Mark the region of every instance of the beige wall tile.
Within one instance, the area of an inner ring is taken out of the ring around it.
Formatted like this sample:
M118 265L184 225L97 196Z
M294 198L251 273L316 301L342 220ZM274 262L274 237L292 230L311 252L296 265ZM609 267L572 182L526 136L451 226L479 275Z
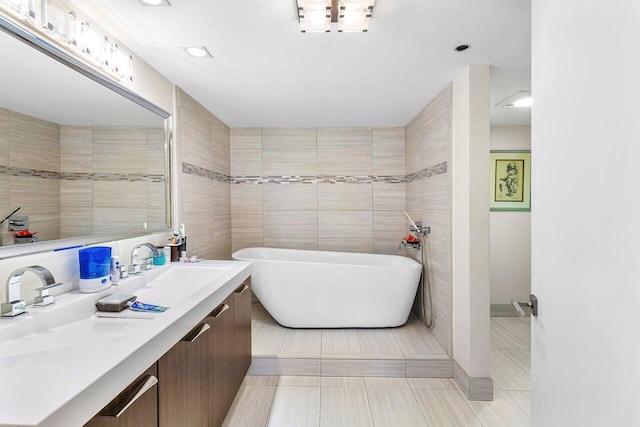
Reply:
M228 217L231 212L231 207L230 184L214 180L209 180L209 186L211 186L213 190L213 210L214 212L227 214Z
M93 126L93 172L112 173L121 173L144 174L147 170L146 156L147 144L147 129L143 127L111 127Z
M400 254L398 247L402 239L406 234L406 218L402 211L374 211L374 224L373 228L374 238L374 253L391 253Z
M406 184L385 184L379 183L377 184L373 184L373 209L377 211L390 211L405 210L406 200Z
M146 212L148 205L148 195L147 182L141 181L130 182L128 181L93 181L93 203L94 207L105 208L118 208L122 210L133 209L145 209L145 220L142 222L146 222Z
M264 234L262 211L239 211L235 210L231 216L232 226L232 252L249 247L264 247Z
M358 211L318 211L318 246L320 250L357 252L370 253L373 249L373 223L372 212Z
M266 247L288 248L295 249L318 249L318 213L315 211L290 211L286 212L270 211L265 211L263 220L264 226L264 243Z
M205 108L178 87L177 94L179 106L178 106L176 119L177 125L177 134L180 141L180 149L182 161L193 164L212 170L214 165L211 138L211 115Z
M60 204L64 210L64 207L83 208L82 210L87 210L87 208L91 209L93 205L93 182L88 180L80 180L76 181L68 180L62 180L60 183ZM114 199L118 199L118 195L111 195Z
M262 144L263 150L262 171L263 175L290 175L315 176L317 172L316 129L304 129L266 128L262 130Z
M215 249L214 245L215 235L215 225L214 218L211 212L207 213L201 212L184 212L183 219L188 237L188 244L187 246L188 254L195 254L203 258L210 259L214 259Z
M316 211L318 207L318 185L308 184L267 184L263 186L263 209L266 211Z
M128 208L124 209L121 207L94 207L93 212L93 230L95 234L111 234L128 232L134 230L138 231L143 229L143 224L147 222L147 208Z
M310 128L262 128L262 146L263 150L316 150L316 129Z
M93 213L92 209L86 209L63 205L61 208L60 219L60 238L66 238L86 236L93 234Z
M318 155L318 175L371 175L373 168L373 153L372 132L372 128L319 128L317 141Z
M148 228L157 228L166 226L166 198L165 183L161 183L147 182L148 194Z
M60 170L63 172L88 173L93 172L93 145L92 147L93 132L91 127L60 126Z
M56 124L12 111L9 113L10 139L10 166L15 167L52 171L60 171L60 127Z
M212 143L213 169L214 171L228 175L230 174L230 130L224 123L215 116L211 114L211 137Z
M10 183L11 205L15 206L48 207L55 207L57 212L60 205L60 181L55 179L44 179L36 177L10 176ZM25 215L22 211L19 215Z
M232 213L250 210L254 211L257 210L261 211L263 204L263 191L264 185L236 184L230 184L231 196L231 207Z
M165 175L165 134L163 128L147 128L147 151L146 155L147 167L147 173Z
M344 210L349 211L371 211L373 207L373 193L372 184L318 184L318 209L325 211L340 211Z
M315 149L289 149L285 150L273 149L266 149L263 151L262 168L262 174L265 176L317 176L317 153Z
M0 107L0 165L5 166L10 166L10 148L9 137L10 133L9 122L9 110Z
M182 188L180 194L182 198L182 208L184 213L192 213L199 212L201 213L212 212L214 208L214 189L210 179L188 174L182 174Z
M231 174L235 176L262 176L262 132L260 128L235 128L230 130L230 147L231 169Z
M214 211L213 215L214 231L213 236L214 250L212 259L231 259L232 251L231 239L232 239L231 221L230 214L227 212L219 213ZM188 247L188 252L189 256L199 253L191 251ZM196 234L200 230L196 229L192 229L191 235Z
M373 128L372 138L373 144L373 175L405 175L405 128Z

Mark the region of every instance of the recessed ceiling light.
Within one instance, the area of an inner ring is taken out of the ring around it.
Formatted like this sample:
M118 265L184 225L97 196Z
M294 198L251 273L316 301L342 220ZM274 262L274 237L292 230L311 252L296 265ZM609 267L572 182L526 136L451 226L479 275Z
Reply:
M171 6L170 2L167 0L138 0L138 1L141 5L146 7L149 6Z
M187 53L190 56L196 58L212 58L212 56L205 46L191 46L189 47L183 47L183 48Z
M506 107L527 108L532 106L533 102L532 96L530 91L519 91L495 105L497 106Z
M466 50L469 49L470 45L466 44L463 44L458 46L454 49L458 52L461 52Z

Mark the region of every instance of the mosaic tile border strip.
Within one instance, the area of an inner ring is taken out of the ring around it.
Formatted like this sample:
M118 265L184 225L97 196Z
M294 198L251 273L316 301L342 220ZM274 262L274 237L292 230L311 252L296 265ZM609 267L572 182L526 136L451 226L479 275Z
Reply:
M4 175L40 178L44 179L88 181L134 181L157 182L165 182L165 175L149 174L126 174L104 173L75 173L59 172L22 168L14 167L0 166L0 175Z
M407 182L411 182L425 178L431 177L437 175L447 173L447 166L448 168L447 162L442 162L442 163L435 165L417 172L405 176Z
M396 184L410 182L437 175L442 174L447 172L447 161L405 176L292 176L230 176L223 174L185 162L182 162L182 169L183 173L231 184L291 184L295 183L312 184L331 183L368 184L377 183Z

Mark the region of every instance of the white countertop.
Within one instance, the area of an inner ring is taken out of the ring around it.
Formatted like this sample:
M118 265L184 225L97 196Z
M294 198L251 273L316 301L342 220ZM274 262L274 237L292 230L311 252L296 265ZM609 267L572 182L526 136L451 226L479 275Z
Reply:
M28 313L13 319L0 319L0 426L60 426L81 425L88 421L132 381L170 349L214 308L219 304L251 274L251 263L240 261L204 261L193 265L173 263L153 270L141 276L124 280L118 285L96 294L82 294L73 292L56 297L56 304L42 308L30 308ZM170 306L170 309L152 319L102 318L95 316L95 301L113 293L133 293L143 302Z

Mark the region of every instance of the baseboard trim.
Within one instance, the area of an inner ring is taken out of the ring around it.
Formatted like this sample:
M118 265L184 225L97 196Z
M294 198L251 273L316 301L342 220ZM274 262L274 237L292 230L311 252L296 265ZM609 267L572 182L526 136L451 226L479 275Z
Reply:
M493 401L493 380L490 378L478 378L470 377L462 367L453 359L453 379L470 401Z

